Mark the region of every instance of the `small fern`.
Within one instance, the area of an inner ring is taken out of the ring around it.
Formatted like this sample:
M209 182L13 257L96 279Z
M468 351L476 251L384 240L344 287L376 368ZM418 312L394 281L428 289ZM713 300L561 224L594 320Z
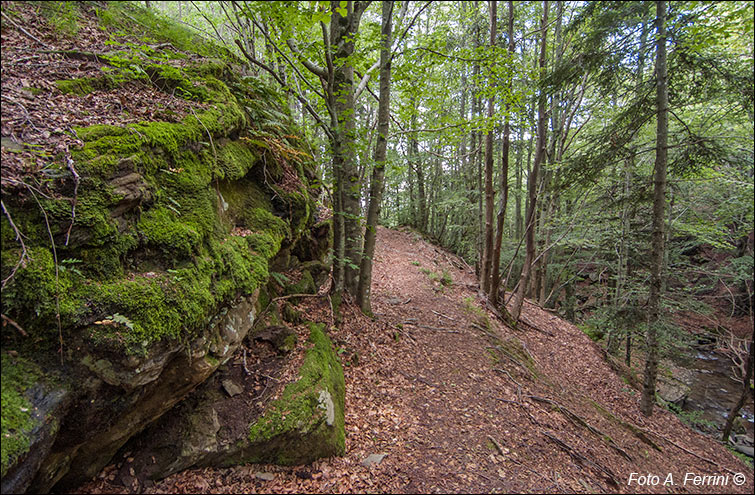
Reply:
M285 275L281 273L277 272L270 272L270 276L281 286L283 286L287 285L290 281L290 279Z
M106 319L118 324L123 325L133 331L133 324L130 319L124 316L117 313L114 313L113 315L106 317Z

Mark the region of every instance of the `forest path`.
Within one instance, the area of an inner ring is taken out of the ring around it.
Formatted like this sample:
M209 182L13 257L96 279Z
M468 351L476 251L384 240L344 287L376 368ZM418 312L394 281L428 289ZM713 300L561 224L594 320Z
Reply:
M224 469L193 469L178 473L146 489L150 493L267 493L370 492L434 493L613 492L752 492L752 472L717 443L687 428L672 414L658 407L651 421L641 416L637 407L639 396L608 368L598 347L573 325L527 302L522 316L529 324L516 331L504 327L484 311L476 292L474 274L460 259L422 240L417 233L380 228L378 232L372 291L375 320L365 317L351 305L344 305L344 324L330 333L344 364L346 388L346 455L322 460L307 466L248 465ZM745 485L657 487L628 484L630 472L659 475L662 481L672 472L676 485L682 485L685 473L733 476L734 471L749 473ZM301 304L310 318L326 322L331 318L325 298L309 298ZM386 454L381 463L368 467L362 464L371 454ZM444 272L453 282L443 286ZM491 330L483 331L487 317ZM642 431L653 440L642 440Z

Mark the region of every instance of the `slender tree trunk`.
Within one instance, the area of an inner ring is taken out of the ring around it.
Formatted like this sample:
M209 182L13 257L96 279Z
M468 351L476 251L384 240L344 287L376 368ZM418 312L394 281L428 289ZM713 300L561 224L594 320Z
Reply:
M493 256L492 275L489 299L493 305L497 306L501 279L500 268L501 249L509 189L508 179L509 169L510 129L510 105L507 101L505 108L505 117L503 130L501 154L500 201L497 219L497 228ZM508 50L512 60L515 54L514 33L514 10L513 1L509 0L508 5L509 14L508 19ZM510 93L513 83L512 78L506 82Z
M331 143L333 154L333 159L332 163L333 171L333 180L334 184L333 189L333 267L332 271L333 277L332 293L340 296L344 289L344 248L345 244L344 239L344 223L342 193L342 180L341 176L342 162L340 155L334 151L337 144L334 139Z
M666 181L668 126L668 99L666 53L666 0L656 1L657 9L656 21L657 37L656 62L657 91L656 100L657 111L656 152L654 180L653 223L650 293L648 303L648 326L646 336L646 360L640 410L646 416L651 417L655 398L658 357L657 328L660 322L660 309L663 281L663 267L665 247L664 218Z
M479 276L482 265L483 231L482 185L481 148L482 141L481 132L474 130L472 132L472 146L474 150L472 157L472 166L477 168L476 175L477 221L476 246L476 261L475 265L476 275ZM474 85L472 91L472 117L480 116L481 111L481 100L477 93L476 81L479 81L480 67L479 62L475 59L472 70ZM474 4L473 45L476 52L480 45L480 28L478 22L479 2L475 0Z
M490 277L492 265L494 233L493 226L494 199L493 180L493 129L489 129L485 138L485 215L485 223L483 253L480 278L481 282L480 286L483 293L487 294L490 289ZM497 8L497 0L490 0L490 46L494 50L496 42ZM492 96L488 98L487 111L488 120L491 122L494 114L494 99ZM492 79L488 84L492 86Z
M413 218L413 224L420 232L426 232L426 195L424 171L420 162L418 141L416 132L409 135L408 151L408 155L410 166L410 172L414 172L416 179L417 193L415 197L416 210L416 214ZM417 106L416 101L413 97L410 104L414 110L411 116L410 125L412 129L417 129Z
M535 214L537 207L537 193L539 169L545 153L546 123L545 92L541 89L538 101L537 139L534 160L531 173L528 179L528 195L529 203L526 216L525 235L526 248L525 260L517 289L514 296L512 316L518 322L524 300L524 295L530 281L533 260L535 259ZM544 77L545 71L547 40L547 30L549 6L549 1L543 1L544 9L541 24L541 43L539 63L540 79Z
M364 251L361 262L357 298L357 302L364 313L371 314L370 289L378 219L383 194L387 141L390 119L390 89L393 1L383 0L382 5L382 24L381 33L383 40L381 51L378 114L378 134L375 148L373 173L370 186L370 198L364 242Z
M517 145L516 175L515 180L515 235L514 239L518 241L522 237L523 223L521 204L522 175L522 162L524 150L524 137L523 126L519 133Z

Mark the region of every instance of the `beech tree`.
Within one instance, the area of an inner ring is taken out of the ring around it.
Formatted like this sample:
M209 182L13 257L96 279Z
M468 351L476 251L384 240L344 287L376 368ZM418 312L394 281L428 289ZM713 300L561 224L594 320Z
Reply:
M390 89L391 67L392 27L393 1L382 1L382 15L381 30L382 44L380 56L379 97L378 110L377 137L373 159L374 161L372 178L370 182L370 191L369 202L364 239L364 252L361 259L357 297L357 302L364 313L371 313L370 292L370 286L372 278L372 261L374 254L378 220L383 194L388 134L390 123Z

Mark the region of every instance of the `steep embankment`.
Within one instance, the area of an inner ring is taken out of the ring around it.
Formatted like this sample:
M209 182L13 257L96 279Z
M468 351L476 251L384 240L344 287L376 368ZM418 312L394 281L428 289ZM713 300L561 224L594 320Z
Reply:
M638 412L639 392L623 381L606 364L599 348L576 327L527 302L520 330L506 328L477 300L473 273L455 257L431 245L412 232L379 228L373 291L375 322L348 307L343 326L331 333L344 365L346 384L346 455L292 468L263 465L185 471L160 482L148 492L341 492L364 491L393 492L732 492L752 493L752 470L714 441L689 429L670 413L657 407L651 420ZM299 309L328 325L333 321L324 297L301 301ZM686 474L729 476L727 485L709 486L684 483ZM118 488L108 483L115 467L102 473L105 480L83 487L89 491L107 491ZM631 473L659 475L657 487L630 482ZM372 454L386 454L380 463L366 468L362 463ZM734 473L746 474L744 486L734 484ZM676 486L663 485L670 473Z
M289 279L294 290L316 291L313 278L327 269L322 260L328 249L329 225L315 219L315 199L319 193L314 164L294 126L284 98L255 77L244 77L244 66L231 54L131 3L59 2L4 2L2 28L2 348L2 492L41 492L79 484L92 478L128 440L157 420L229 361L246 337L262 330L259 316L280 288L270 282L270 273L295 267L302 280ZM210 445L207 429L189 439L208 438L199 451L174 441L184 451L152 471L158 478L199 462L222 465L259 460L304 461L343 450L342 376L329 340L314 324L303 337L317 346L301 364L308 377L293 387L279 404L262 405L233 424L235 431ZM281 418L280 408L297 405L297 424ZM217 433L227 418L212 410L210 425ZM294 335L283 335L279 347L283 354L295 343ZM176 431L193 432L192 415ZM230 395L243 386L230 381Z

